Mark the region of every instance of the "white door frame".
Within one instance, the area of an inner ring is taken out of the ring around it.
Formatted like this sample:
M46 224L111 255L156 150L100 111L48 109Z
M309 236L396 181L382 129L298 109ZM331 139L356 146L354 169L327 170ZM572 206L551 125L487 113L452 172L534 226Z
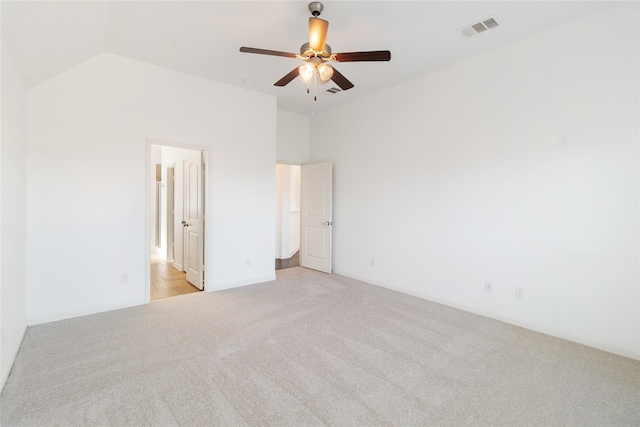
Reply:
M144 261L145 281L145 302L150 304L150 289L151 239L151 215L152 211L151 200L151 150L152 145L198 150L202 152L202 163L203 167L202 175L203 183L202 187L203 193L203 222L202 226L203 246L203 264L202 271L204 292L208 290L207 283L213 272L206 270L207 264L205 254L209 253L208 240L206 237L206 225L209 200L210 200L210 192L208 182L209 173L208 160L208 153L209 147L199 145L168 141L146 138L145 151L145 257Z

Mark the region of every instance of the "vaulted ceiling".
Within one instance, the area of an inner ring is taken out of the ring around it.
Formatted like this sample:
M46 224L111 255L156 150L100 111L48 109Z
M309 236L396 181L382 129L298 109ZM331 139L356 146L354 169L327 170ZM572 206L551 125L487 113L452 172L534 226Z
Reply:
M239 53L239 46L246 46L298 53L301 45L308 41L308 1L78 1L74 2L54 1L2 1L2 35L10 46L24 73L27 85L34 86L102 52L108 52L243 88L277 96L279 108L303 114L312 114L410 80L419 76L609 7L639 8L636 1L325 1L322 17L330 22L327 41L335 52L391 50L391 62L349 63L334 64L339 71L356 85L353 89L335 94L325 92L335 84L318 87L318 101L306 93L306 86L299 78L285 87L273 87L274 83L302 62L296 59ZM496 16L499 27L468 38L461 35L458 30L491 16Z

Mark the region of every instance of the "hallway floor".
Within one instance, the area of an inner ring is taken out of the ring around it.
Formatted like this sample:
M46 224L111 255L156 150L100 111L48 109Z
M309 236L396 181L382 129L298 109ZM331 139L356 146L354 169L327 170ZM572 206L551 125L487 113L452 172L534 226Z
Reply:
M152 252L150 270L151 291L150 295L152 300L181 295L200 291L191 284L186 279L186 273L174 267L172 262L164 260L159 254Z

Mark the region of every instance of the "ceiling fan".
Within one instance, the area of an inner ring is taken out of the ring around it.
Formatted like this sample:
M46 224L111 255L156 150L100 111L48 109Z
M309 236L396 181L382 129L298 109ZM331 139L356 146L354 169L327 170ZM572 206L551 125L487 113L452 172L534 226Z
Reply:
M331 65L326 63L330 61L335 62L390 61L391 54L389 50L340 53L333 54L330 46L326 44L326 40L329 22L319 18L324 6L319 2L311 2L308 7L312 15L309 19L309 42L302 45L299 54L248 47L241 47L240 52L277 56L300 59L306 63L297 67L280 79L273 85L281 87L285 86L299 76L307 85L307 94L311 85L313 81L314 87L332 80L343 90L351 89L355 86ZM313 100L317 100L315 94Z

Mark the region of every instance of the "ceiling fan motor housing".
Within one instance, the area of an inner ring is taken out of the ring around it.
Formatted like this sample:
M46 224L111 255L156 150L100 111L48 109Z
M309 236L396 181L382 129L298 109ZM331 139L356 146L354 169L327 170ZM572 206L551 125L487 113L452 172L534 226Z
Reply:
M329 60L331 56L331 47L325 43L324 50L320 53L313 51L310 47L310 43L307 42L300 47L300 56L305 57L319 57L325 60Z

